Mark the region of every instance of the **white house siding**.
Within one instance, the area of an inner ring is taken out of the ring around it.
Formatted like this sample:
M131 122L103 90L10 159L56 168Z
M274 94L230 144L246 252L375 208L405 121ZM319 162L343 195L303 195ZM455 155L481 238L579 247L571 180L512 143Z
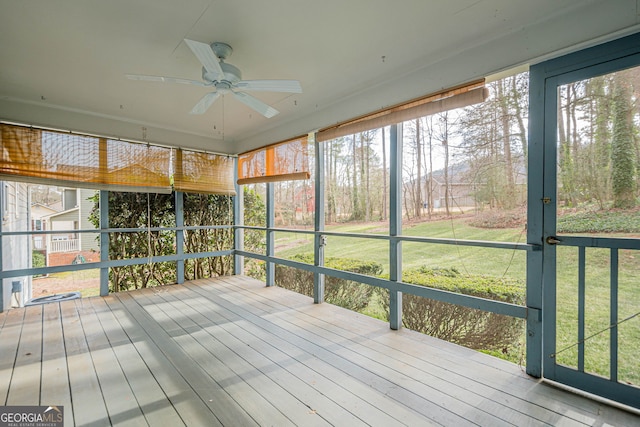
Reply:
M0 181L2 188L2 232L30 231L29 204L28 184L12 182ZM2 238L2 271L30 268L32 264L31 243L29 235L19 236L7 236ZM7 310L12 306L21 306L32 297L31 276L20 276L18 277L6 278L2 280L2 298L1 305L3 310ZM12 293L12 284L15 280L21 282L22 291L18 293Z

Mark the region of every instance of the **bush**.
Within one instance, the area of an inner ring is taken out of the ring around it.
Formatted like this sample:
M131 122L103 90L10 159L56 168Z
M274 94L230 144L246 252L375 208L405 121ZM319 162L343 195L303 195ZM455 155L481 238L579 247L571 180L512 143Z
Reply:
M403 325L407 328L474 349L507 351L521 335L522 327L519 319L438 301L405 293L402 295ZM456 269L433 269L422 267L403 272L403 282L473 296L516 304L523 304L525 284L509 279L483 276L463 275ZM389 317L389 304L388 291L384 289L375 289L382 294L381 301Z
M109 233L109 260L116 260L163 256L176 254L176 232L171 230L147 231L146 227L157 228L169 228L175 226L175 194L156 194L121 192L109 192L109 228L141 229L139 232L113 231ZM110 293L176 283L177 277L177 262L154 262L109 268ZM184 193L184 222L186 226L215 225L223 225L231 223L233 213L231 196ZM219 229L203 230L185 230L184 237L184 251L186 254L229 250L233 248L233 233L231 229ZM233 256L186 259L184 271L186 280L198 279L231 274ZM249 223L258 222L264 217L264 204L258 195L245 189L245 218ZM94 206L89 218L95 227L99 229L99 195L93 196ZM251 251L265 244L255 239L245 238L245 248Z
M32 267L35 268L46 267L46 260L45 256L42 252L34 250L32 252ZM39 277L43 275L41 275L34 275L34 277Z
M365 284L326 275L325 282L325 301L354 311L361 311L369 304L374 288ZM278 286L312 297L313 293L313 273L303 270L276 264L275 271L275 282ZM378 263L346 258L325 258L325 267L373 276L381 274L383 267ZM313 264L313 254L300 254L293 257L292 260L309 264Z
M32 251L32 264L33 268L45 267L46 266L45 255L42 253L36 250Z

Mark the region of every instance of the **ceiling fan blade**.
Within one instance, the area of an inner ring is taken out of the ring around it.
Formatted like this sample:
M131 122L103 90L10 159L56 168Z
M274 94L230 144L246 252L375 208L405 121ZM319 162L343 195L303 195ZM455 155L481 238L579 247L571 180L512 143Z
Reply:
M190 112L190 114L204 114L216 100L220 96L220 92L211 92L204 95L200 100L193 108Z
M243 80L234 85L237 89L245 91L262 91L279 92L298 93L302 93L302 89L299 81L295 80Z
M200 42L187 39L184 39L185 42L203 65L208 73L212 73L220 78L224 76L219 60L212 50L210 45Z
M266 104L254 97L245 93L241 92L231 92L238 100L261 114L267 118L271 118L279 113L279 111L272 107Z
M203 82L194 80L178 78L158 76L142 75L126 74L125 76L129 79L133 80L142 81L148 81L163 82L172 83L187 84L199 86L207 86L207 84Z

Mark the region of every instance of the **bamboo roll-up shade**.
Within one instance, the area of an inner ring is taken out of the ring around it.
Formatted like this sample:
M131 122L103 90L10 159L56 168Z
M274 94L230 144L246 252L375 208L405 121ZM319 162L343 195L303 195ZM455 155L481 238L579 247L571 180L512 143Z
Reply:
M379 128L454 109L464 107L485 101L488 96L488 91L484 86L484 79L473 83L439 92L429 96L379 111L320 130L316 135L316 142L322 142L344 136Z
M178 149L176 152L176 169L174 177L174 189L178 191L211 194L235 195L234 174L234 158L226 156Z
M310 179L308 152L308 135L274 144L238 155L238 184L243 184Z
M107 160L106 169L101 166L102 179L106 185L125 190L111 190L114 191L127 191L160 192L167 193L171 192L170 178L172 155L170 148L157 146L133 143L117 140L101 140L101 148L106 147L106 156Z
M27 182L120 191L170 192L170 149L76 134L35 129L12 125L0 124L0 176L5 179Z

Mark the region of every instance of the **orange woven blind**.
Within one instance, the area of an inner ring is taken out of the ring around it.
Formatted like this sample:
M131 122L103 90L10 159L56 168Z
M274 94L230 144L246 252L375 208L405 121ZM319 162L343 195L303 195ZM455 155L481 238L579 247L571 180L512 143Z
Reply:
M166 192L170 192L171 149L164 147L132 143L124 141L112 140L102 140L101 149L106 145L107 155L107 169L101 168L103 182L110 186L142 188L142 191L147 192L152 188Z
M441 91L431 95L381 110L322 129L316 135L316 142L322 142L344 136L379 128L390 125L407 121L441 112L464 107L485 101L488 95L488 91L484 86L484 79L464 85Z
M176 152L176 171L174 177L174 190L179 191L200 193L215 194L236 195L233 179L234 168L234 160L230 157L178 149Z
M2 124L0 128L0 176L11 180L92 188L118 191L170 192L171 149L167 148L67 133L41 130L17 126Z
M310 179L308 151L308 136L303 136L293 139L264 147L260 149L240 154L238 158L238 184L243 184L289 180Z

